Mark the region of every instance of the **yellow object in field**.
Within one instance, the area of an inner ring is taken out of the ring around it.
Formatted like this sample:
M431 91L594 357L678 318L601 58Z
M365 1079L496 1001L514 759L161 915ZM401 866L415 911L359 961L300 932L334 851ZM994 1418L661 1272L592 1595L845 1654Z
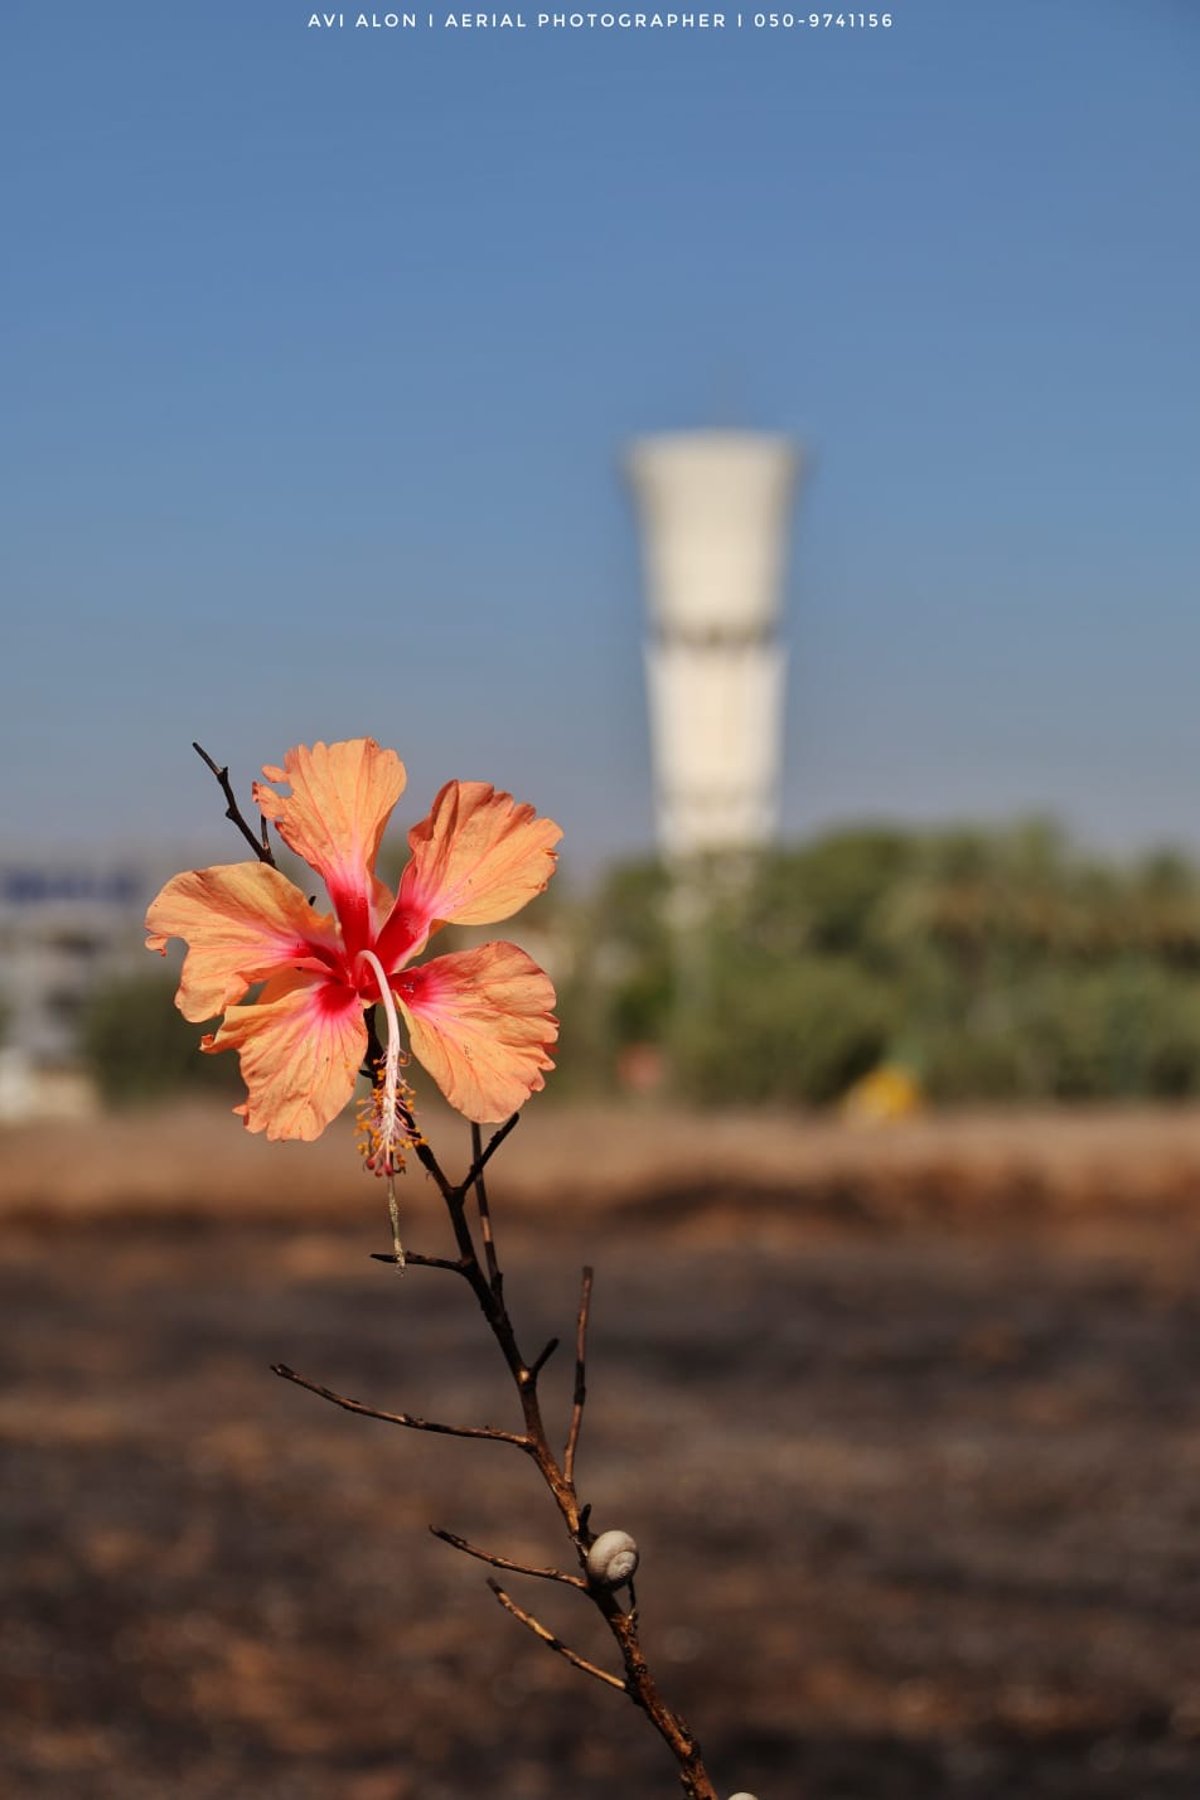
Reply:
M848 1121L864 1124L886 1124L909 1117L923 1109L923 1095L917 1078L906 1068L898 1064L885 1063L866 1074L847 1091L841 1102L841 1113Z

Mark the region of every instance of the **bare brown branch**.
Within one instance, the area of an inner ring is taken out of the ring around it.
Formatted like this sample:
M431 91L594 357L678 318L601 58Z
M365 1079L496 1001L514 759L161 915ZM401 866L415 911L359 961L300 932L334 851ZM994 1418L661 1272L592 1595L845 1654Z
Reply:
M583 1578L551 1567L532 1566L485 1550L442 1528L431 1526L430 1531L435 1537L466 1554L477 1558L497 1568L566 1584L585 1591L588 1584Z
M533 1449L527 1437L489 1426L479 1427L459 1426L426 1420L413 1415L379 1409L338 1393L299 1374L285 1364L271 1364L273 1373L310 1391L347 1411L411 1429L463 1438L488 1439L513 1444L528 1452Z
M627 1691L625 1682L600 1668L570 1649L542 1623L518 1605L497 1582L490 1578L487 1583L501 1604L547 1646L562 1656L573 1666L621 1692Z
M474 1185L492 1157L520 1121L520 1113L516 1112L495 1132L484 1149L477 1153L473 1150L474 1161L461 1185L462 1191L466 1192Z
M405 1250L405 1266L410 1266L437 1268L461 1274L466 1271L461 1260L424 1255ZM385 1253L370 1253L371 1259L393 1266L398 1260L393 1252Z
M217 764L198 742L193 741L193 747L217 780L227 803L225 816L233 823L248 843L259 861L272 867L276 866L274 855L269 844L266 818L261 817L261 839L248 825L239 807L231 785L228 768Z
M575 1381L572 1412L563 1461L563 1473L567 1482L573 1484L575 1461L582 1424L586 1393L586 1354L587 1334L593 1279L592 1267L585 1267L582 1273L581 1294L577 1317Z
M558 1347L560 1341L558 1337L552 1337L545 1345L529 1367L529 1377L535 1380Z
M458 1427L368 1406L301 1376L284 1365L275 1365L275 1372L344 1409L412 1429L513 1443L532 1457L554 1499L582 1569L592 1537L588 1506L581 1507L574 1487L574 1469L586 1397L586 1355L593 1272L584 1268L576 1326L576 1367L571 1419L562 1465L551 1450L540 1408L537 1377L557 1344L553 1338L530 1364L522 1354L504 1298L502 1272L496 1257L494 1285L483 1265L466 1214L466 1200L488 1159L517 1121L513 1116L481 1151L475 1141L472 1165L458 1186L450 1181L427 1146L414 1143L419 1158L433 1176L446 1203L459 1254L457 1258L411 1257L410 1261L459 1273L471 1288L514 1379L525 1420L523 1435L490 1427ZM601 1613L620 1651L626 1678L618 1679L568 1648L493 1581L491 1585L499 1601L535 1635L574 1666L626 1694L645 1715L673 1754L686 1800L717 1800L716 1790L706 1770L700 1746L684 1720L670 1708L659 1691L640 1648L636 1608L625 1613L612 1591L561 1570L537 1568L484 1550L436 1527L435 1536L489 1565L579 1588ZM372 1018L368 1015L369 1032L374 1039Z
M489 1284L498 1297L503 1285L495 1250L490 1212L484 1177L485 1160L480 1126L473 1121L471 1128L473 1159L474 1183Z

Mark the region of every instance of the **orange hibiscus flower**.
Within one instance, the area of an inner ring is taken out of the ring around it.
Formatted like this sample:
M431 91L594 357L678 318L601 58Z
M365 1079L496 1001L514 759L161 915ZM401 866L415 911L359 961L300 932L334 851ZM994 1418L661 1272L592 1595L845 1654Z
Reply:
M274 1139L314 1140L349 1101L369 1046L364 1010L381 1003L387 1023L387 1052L370 1109L371 1165L390 1176L400 1163L405 1130L400 1014L414 1052L454 1107L476 1123L503 1119L543 1086L557 1032L552 982L531 958L511 943L495 942L410 965L444 924L479 925L506 919L545 888L554 870L560 827L484 783L451 781L441 789L427 818L409 832L411 856L394 897L374 872L386 823L407 782L399 756L369 738L293 749L263 775L292 789L286 797L265 783L254 783L255 802L289 846L323 878L334 912L320 913L282 872L260 861L181 873L166 884L147 911L147 947L164 953L170 937L189 944L175 1004L194 1023L223 1015L219 1029L201 1039L205 1051L237 1050L249 1094L238 1108L248 1128ZM251 985L266 983L251 1003L241 1003Z

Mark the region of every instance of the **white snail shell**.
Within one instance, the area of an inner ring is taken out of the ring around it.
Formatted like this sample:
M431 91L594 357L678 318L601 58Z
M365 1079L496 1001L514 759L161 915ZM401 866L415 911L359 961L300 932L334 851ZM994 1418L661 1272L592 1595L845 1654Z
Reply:
M756 1796L744 1791L740 1791L730 1797L730 1800L756 1800Z
M600 1534L589 1548L586 1560L587 1573L594 1582L611 1587L621 1586L632 1578L638 1566L639 1554L635 1540L626 1531L613 1529Z

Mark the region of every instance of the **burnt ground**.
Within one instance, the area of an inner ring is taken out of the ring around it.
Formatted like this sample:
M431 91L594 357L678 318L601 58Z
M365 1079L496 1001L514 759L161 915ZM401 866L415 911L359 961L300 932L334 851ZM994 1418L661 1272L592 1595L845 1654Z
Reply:
M511 1299L527 1345L571 1328L579 1261L597 1263L589 1401L578 1475L598 1526L623 1525L639 1537L644 1644L669 1696L699 1730L720 1792L805 1800L1185 1800L1200 1790L1200 1235L1171 1217L1113 1230L996 1222L804 1218L781 1197L748 1213L674 1198L673 1207L579 1222L500 1221ZM441 1440L347 1415L267 1372L275 1359L367 1400L461 1422L517 1423L494 1347L455 1277L426 1269L399 1278L367 1257L380 1235L359 1213L348 1227L145 1217L39 1226L14 1218L0 1230L0 1509L6 1592L0 1636L0 1792L20 1800L497 1800L656 1800L677 1792L671 1760L635 1710L543 1649L492 1601L480 1566L429 1538L429 1522L538 1563L560 1560L551 1505L526 1459L508 1445ZM585 1654L612 1655L577 1596L512 1576L511 1586ZM562 1351L545 1375L548 1410L566 1416L571 1359Z

